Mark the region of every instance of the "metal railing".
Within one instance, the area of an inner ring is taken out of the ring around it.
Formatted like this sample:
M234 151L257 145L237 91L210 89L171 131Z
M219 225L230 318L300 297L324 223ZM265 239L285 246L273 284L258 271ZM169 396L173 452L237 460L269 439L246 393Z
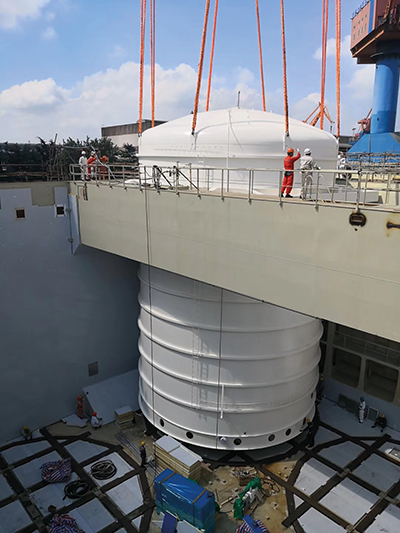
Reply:
M400 351L368 340L338 332L336 332L333 342L334 346L338 348L342 348L357 354L366 356L372 359L380 361L398 367L400 366Z
M180 165L173 166L141 165L96 165L86 170L77 165L70 165L70 176L72 181L79 182L89 180L99 186L144 188L160 192L164 191L178 194L217 195L222 198L232 196L245 198L249 201L258 200L275 200L281 203L294 200L280 196L284 177L284 169L258 168L239 168L203 167L191 165ZM305 171L295 170L292 196L318 208L321 204L328 205L353 205L358 209L360 205L367 206L386 206L392 210L400 209L400 177L395 173L379 174L371 171L341 170L323 170Z

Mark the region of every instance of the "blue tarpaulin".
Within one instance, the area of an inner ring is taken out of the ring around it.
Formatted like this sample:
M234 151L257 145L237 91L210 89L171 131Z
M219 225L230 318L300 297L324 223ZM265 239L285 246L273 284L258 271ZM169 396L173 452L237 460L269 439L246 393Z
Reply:
M156 507L159 513L167 511L178 516L180 520L185 520L194 526L199 529L204 529L206 533L212 533L215 528L215 498L213 493L193 482L174 472L170 469L167 469L155 479L154 483Z

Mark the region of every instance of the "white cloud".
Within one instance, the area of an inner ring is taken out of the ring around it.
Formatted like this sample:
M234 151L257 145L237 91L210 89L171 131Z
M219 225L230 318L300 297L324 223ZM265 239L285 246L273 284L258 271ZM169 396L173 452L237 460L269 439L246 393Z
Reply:
M86 77L68 90L56 84L53 79L37 80L14 86L0 93L0 141L22 142L39 136L46 139L53 138L56 132L60 140L70 136L74 138L99 137L103 126L135 122L138 118L139 64L127 61L118 69L109 69ZM190 65L182 64L173 69L165 69L156 64L156 119L169 120L189 114L193 108L197 77L196 71ZM239 89L241 94L240 102L241 108L262 109L261 92L244 82L237 70L229 80L229 86L220 79L213 86L210 105L211 110L236 106ZM343 105L342 122L342 133L350 132L355 123L368 112L370 105L365 99L352 99L349 106ZM293 97L290 103L290 116L303 121L319 103L319 93L312 93L296 102ZM351 83L342 90L348 93L359 92L364 88L372 89L371 74L363 66L356 71ZM283 114L283 103L282 88L266 94L267 110ZM145 72L145 83L144 118L150 117L150 72L147 66ZM207 80L203 80L199 110L204 111L207 86ZM327 100L328 109L335 110L335 102ZM252 80L247 72L244 79Z
M253 73L248 68L242 67L238 67L236 70L236 76L239 82L242 83L247 84L251 84L255 81L255 77Z
M57 86L53 79L49 79L40 81L36 80L24 83L21 85L16 85L0 93L0 116L6 117L10 113L18 112L22 115L26 112L36 113L42 111L49 112L54 108L67 101L70 92Z
M348 83L348 88L353 91L352 98L359 100L372 100L374 84L375 69L375 65L366 65L362 66L358 66L354 73L352 78L349 84Z
M304 98L298 101L293 103L290 107L290 114L292 117L302 121L306 119L316 108L320 101L320 93L312 93Z
M57 34L55 30L52 26L48 26L42 33L42 38L46 40L51 40L55 38Z
M0 27L8 29L15 28L21 20L28 18L35 18L39 17L44 7L49 4L50 0L0 0Z
M55 18L55 14L52 12L47 12L44 16L45 20L49 22L53 21Z
M120 58L125 57L127 53L125 49L122 47L118 45L115 45L113 51L109 53L108 54L109 57L114 58Z
M341 43L341 58L351 58L350 46L351 40L351 36L347 34ZM327 42L327 57L336 57L336 38L330 38ZM322 47L319 47L315 52L313 58L320 60L322 59Z

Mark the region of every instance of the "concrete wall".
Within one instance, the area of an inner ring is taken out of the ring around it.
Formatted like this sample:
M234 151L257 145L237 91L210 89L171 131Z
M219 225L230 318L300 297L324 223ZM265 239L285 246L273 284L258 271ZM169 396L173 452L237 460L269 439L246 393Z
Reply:
M400 230L395 227L389 230L386 223L400 224L400 212L387 212L384 207L362 207L368 221L363 228L355 228L349 224L349 217L355 206L343 206L321 205L317 211L312 203L293 200L280 204L277 198L253 199L251 203L242 197L197 196L197 195L130 188L97 186L91 183L87 186L88 200L78 199L82 243L179 274L290 309L394 340L400 342L400 330L398 326L398 304L400 298Z
M17 435L24 424L36 429L76 411L76 396L82 393L81 388L137 367L138 311L137 295L138 291L137 266L135 262L81 245L72 256L70 215L56 217L55 204L68 207L67 184L51 183L0 184L0 405L0 442ZM98 375L88 376L88 364L98 362ZM16 219L15 208L25 208L26 219Z

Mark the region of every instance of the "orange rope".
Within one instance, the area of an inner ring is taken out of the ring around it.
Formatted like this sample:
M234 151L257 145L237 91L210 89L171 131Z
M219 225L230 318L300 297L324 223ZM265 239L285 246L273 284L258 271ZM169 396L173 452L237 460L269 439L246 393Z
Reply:
M194 106L193 114L192 131L192 135L194 135L197 122L198 107L200 94L202 73L204 60L204 55L206 39L208 21L210 5L210 0L207 0L205 14L201 47L199 67L198 70L198 76L196 92Z
M139 135L143 134L142 133L142 128L143 106L143 90L144 68L144 59L145 37L145 28L146 6L146 0L141 0L141 42L140 65L140 83L139 106Z
M322 62L321 85L321 100L320 123L320 127L322 131L324 123L325 107L325 98L326 76L327 47L328 26L329 4L329 0L323 0L323 13L322 36Z
M341 101L341 37L341 0L336 0L336 74L337 96L337 136L339 139L340 133L340 129Z
M213 30L212 44L210 62L208 82L207 100L206 105L206 110L208 113L209 109L211 87L212 71L213 67L214 53L216 33L216 29L218 9L218 4L219 4L218 0L216 0L214 17Z
M288 137L289 133L289 118L288 99L287 76L286 52L285 31L284 5L284 0L281 0L281 15L282 37L282 43L283 65L283 89L284 97L285 119L285 133Z
M151 113L152 127L154 127L155 119L155 0L150 0L150 31L151 61Z
M263 110L265 113L266 109L265 89L264 82L263 59L262 52L261 31L260 21L259 6L259 0L256 0L256 9L257 17L258 33L259 47L260 61L261 83L262 92Z

